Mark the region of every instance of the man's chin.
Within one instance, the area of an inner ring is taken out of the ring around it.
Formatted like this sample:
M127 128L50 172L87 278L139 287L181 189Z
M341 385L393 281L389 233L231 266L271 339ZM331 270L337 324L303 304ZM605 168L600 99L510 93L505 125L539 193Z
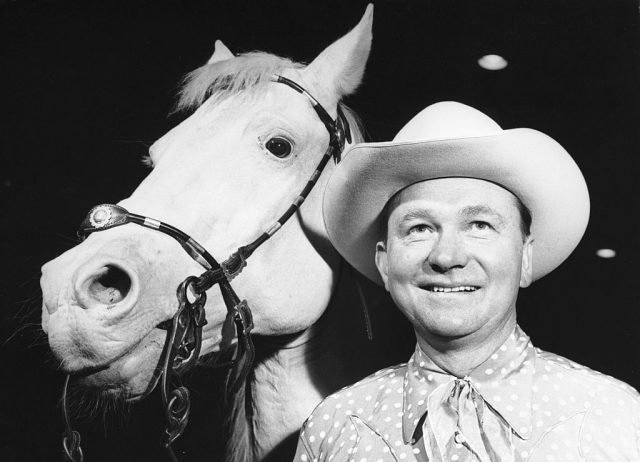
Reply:
M433 311L431 316L419 320L417 324L421 326L420 330L416 329L418 335L427 339L431 338L440 342L453 341L467 337L471 335L479 329L474 321L476 320L469 317L467 313L458 313L452 310L444 310L440 313Z
M452 347L466 345L471 346L485 344L488 339L494 339L498 337L505 337L515 328L515 317L495 319L482 316L482 310L477 313L469 313L463 310L462 312L446 312L427 318L422 318L419 322L420 330L416 329L416 334L428 341L432 340L442 345L448 344Z

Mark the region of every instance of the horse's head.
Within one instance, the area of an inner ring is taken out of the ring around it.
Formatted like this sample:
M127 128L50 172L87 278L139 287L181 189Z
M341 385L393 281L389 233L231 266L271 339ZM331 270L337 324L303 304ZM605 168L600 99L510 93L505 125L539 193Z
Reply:
M129 211L172 224L194 238L220 261L261 234L294 202L327 149L330 135L307 97L290 87L273 81L273 76L282 75L308 90L336 120L340 99L359 85L370 49L372 12L370 7L358 25L349 33L327 48L308 67L263 52L235 56L219 41L209 62L186 77L179 104L183 109L196 109L191 116L157 141L150 149L151 172L130 197L119 203ZM85 241L43 266L41 283L44 301L42 322L51 346L65 371L80 375L85 384L125 393L132 398L141 396L152 386L167 332L156 326L173 316L177 308L176 288L187 276L200 274L204 270L169 236L133 223L91 234ZM249 259L248 266L232 283L239 296L248 300L254 315L255 333L266 335L292 334L310 326L320 317L331 295L338 258L328 242L322 221L320 204L325 183L334 165L330 161L300 210ZM226 346L225 327L226 308L217 289L210 290L206 308L207 323L203 335L203 353L217 352Z

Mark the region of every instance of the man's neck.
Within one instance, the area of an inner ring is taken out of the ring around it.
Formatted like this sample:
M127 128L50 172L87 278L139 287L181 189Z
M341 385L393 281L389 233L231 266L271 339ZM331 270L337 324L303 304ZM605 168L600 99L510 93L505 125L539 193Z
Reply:
M500 324L487 329L481 330L463 337L448 338L426 333L416 332L418 344L424 353L438 366L450 374L460 378L467 376L476 368L489 358L507 339L516 327L516 318L514 310L513 315L504 320Z

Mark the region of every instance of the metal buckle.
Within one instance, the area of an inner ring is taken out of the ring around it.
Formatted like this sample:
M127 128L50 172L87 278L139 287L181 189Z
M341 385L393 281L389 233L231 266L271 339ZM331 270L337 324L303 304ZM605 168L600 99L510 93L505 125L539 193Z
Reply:
M247 265L246 259L239 250L231 255L228 259L221 263L221 267L226 278L229 282L237 276Z
M254 325L251 311L246 300L243 300L234 307L234 320L237 320L242 327L241 331L244 336L248 336L254 327Z
M112 204L101 204L92 208L80 225L77 233L79 237L85 237L92 232L105 230L119 225L126 224L129 220L129 214L127 210L120 206Z

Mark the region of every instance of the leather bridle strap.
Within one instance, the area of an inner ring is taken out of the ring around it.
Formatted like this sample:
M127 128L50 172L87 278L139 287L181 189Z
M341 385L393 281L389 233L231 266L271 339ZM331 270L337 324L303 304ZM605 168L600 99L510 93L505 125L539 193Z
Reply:
M225 260L221 265L226 276L229 281L239 274L246 265L247 258L261 245L276 233L297 210L310 193L331 157L338 163L346 143L352 143L352 138L350 128L347 120L341 108L337 105L337 117L335 122L321 104L301 86L295 82L282 76L274 76L273 82L285 84L308 98L313 108L325 126L330 136L329 145L303 189L288 208L271 226L252 242L240 247ZM201 275L201 284L194 286L199 290L206 290L216 283L217 274L214 269Z

